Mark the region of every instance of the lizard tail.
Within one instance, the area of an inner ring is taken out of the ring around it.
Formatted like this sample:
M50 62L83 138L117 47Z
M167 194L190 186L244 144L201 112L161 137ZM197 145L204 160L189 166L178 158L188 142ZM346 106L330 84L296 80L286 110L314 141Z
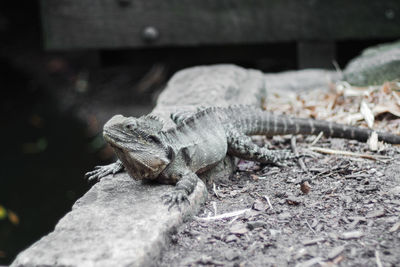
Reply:
M292 118L288 116L271 114L271 113L250 107L242 107L231 107L227 109L227 114L230 120L234 120L237 128L246 135L265 135L270 136L282 134L314 134L316 135L322 132L327 136L334 137L350 139L366 142L374 130L357 127L326 121L300 118ZM400 135L393 134L386 132L381 132L377 131L378 139L385 142L395 144L400 144Z
M287 133L310 134L318 134L321 132L323 132L325 136L343 138L348 139L352 139L364 142L368 140L374 130L358 127L335 123L333 122L309 119L292 119L287 117L281 116L277 116L278 121L281 121L281 130L283 130L283 134ZM397 135L386 132L381 132L377 131L378 136L378 140L394 144L400 144L400 135Z

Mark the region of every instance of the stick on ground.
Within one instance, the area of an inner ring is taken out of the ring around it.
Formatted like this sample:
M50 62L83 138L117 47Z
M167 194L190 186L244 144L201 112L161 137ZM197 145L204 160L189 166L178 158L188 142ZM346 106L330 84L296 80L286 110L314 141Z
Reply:
M244 210L240 210L227 213L221 214L216 216L208 217L202 218L204 217L199 217L195 216L194 218L197 220L206 221L219 220L228 218L244 214L246 212L251 210L249 209L242 209Z
M296 155L294 156L299 157L299 153L296 145L296 138L297 137L293 136L291 138L291 146L292 152ZM302 158L298 158L298 162L300 166L303 171L307 172L308 170Z
M381 160L383 161L392 159L389 157L376 155L364 154L347 151L341 150L337 150L319 147L309 147L310 150L325 154L340 155L347 156L364 158L374 160Z

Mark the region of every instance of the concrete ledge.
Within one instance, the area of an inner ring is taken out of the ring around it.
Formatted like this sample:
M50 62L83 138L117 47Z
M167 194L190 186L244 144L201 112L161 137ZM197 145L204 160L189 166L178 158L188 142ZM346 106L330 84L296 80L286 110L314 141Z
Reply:
M144 183L132 179L124 173L105 178L94 186L86 195L76 202L71 211L59 221L54 231L41 239L24 252L20 253L11 266L152 266L168 239L168 235L172 229L181 223L184 218L196 212L206 198L206 189L204 183L199 182L194 193L190 197L190 206L186 205L182 208L182 213L173 208L169 213L166 206L162 204L160 196L168 190L172 190L172 186Z

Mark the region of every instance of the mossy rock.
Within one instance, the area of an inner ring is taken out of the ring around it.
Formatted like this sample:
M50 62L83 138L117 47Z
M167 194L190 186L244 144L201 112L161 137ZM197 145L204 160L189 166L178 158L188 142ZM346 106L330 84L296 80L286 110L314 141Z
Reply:
M360 56L353 59L346 67L344 71L344 79L351 84L358 86L378 85L387 81L400 80L400 40L397 42L379 45L365 49Z

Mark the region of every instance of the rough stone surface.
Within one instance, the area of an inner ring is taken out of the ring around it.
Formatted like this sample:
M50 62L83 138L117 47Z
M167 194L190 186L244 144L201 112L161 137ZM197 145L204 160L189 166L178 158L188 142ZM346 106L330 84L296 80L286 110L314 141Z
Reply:
M133 180L125 173L111 177L107 177L95 185L75 204L70 212L61 219L53 231L19 254L11 266L153 266L167 242L167 237L186 217L197 211L201 203L205 201L206 190L204 183L200 182L190 197L190 205L183 207L182 213L174 209L169 213L159 197L168 190L172 190L171 186L145 183ZM190 68L179 72L170 80L165 90L160 96L156 107L153 112L165 120L167 127L172 125L168 114L177 110L194 110L199 106L224 106L235 104L261 105L262 98L266 97L266 88L299 90L317 86L329 86L329 77L333 77L334 73L316 70L267 75L255 70L248 70L232 65L216 65ZM224 161L208 172L200 176L208 182L226 177L233 171L235 165L232 158L227 157Z
M257 106L261 106L262 99L266 97L266 89L264 76L262 72L255 70L248 70L234 65L224 64L222 65L198 66L182 70L176 73L169 81L166 88L160 95L155 108L152 113L164 119L166 123L166 127L170 127L173 123L169 118L169 114L176 111L195 111L197 107L206 106L226 106L236 104L245 104Z
M200 206L205 201L207 190L201 181L190 196L190 205L183 207L182 212L175 210L168 212L167 207L163 205L160 196L172 187L167 185L148 184L133 180L126 173L112 177L107 177L92 187L82 198L77 201L72 210L60 220L53 232L46 236L18 255L12 266L152 266L166 244L168 235L189 215L196 212ZM248 70L231 65L220 65L207 67L196 67L178 72L170 81L166 89L160 96L154 112L159 116L170 126L169 114L176 110L195 110L196 106L215 105L226 105L238 103L256 105L265 89L263 75L260 71ZM216 178L228 176L234 167L232 159L228 158L215 169ZM206 179L214 178L212 173L202 175Z
M288 71L275 74L264 74L265 79L266 89L268 93L276 91L290 91L297 92L313 90L317 89L321 89L325 90L329 88L329 85L333 82L337 81L342 78L340 74L336 72L332 71L325 70L319 69L304 69L306 70L294 71Z
M59 221L54 231L41 239L26 250L19 254L11 266L153 266L155 260L168 239L168 235L175 227L181 223L184 217L196 212L206 197L204 184L200 182L190 197L191 206L182 206L182 213L175 209L168 212L168 208L162 204L160 197L167 190L172 190L172 186L145 183L131 179L127 173L104 178L101 182L94 185L89 192L76 202L71 211Z
M353 59L344 70L344 79L353 85L363 86L370 85L379 85L386 81L396 80L400 79L400 41L397 42L375 46L364 50L360 56Z

